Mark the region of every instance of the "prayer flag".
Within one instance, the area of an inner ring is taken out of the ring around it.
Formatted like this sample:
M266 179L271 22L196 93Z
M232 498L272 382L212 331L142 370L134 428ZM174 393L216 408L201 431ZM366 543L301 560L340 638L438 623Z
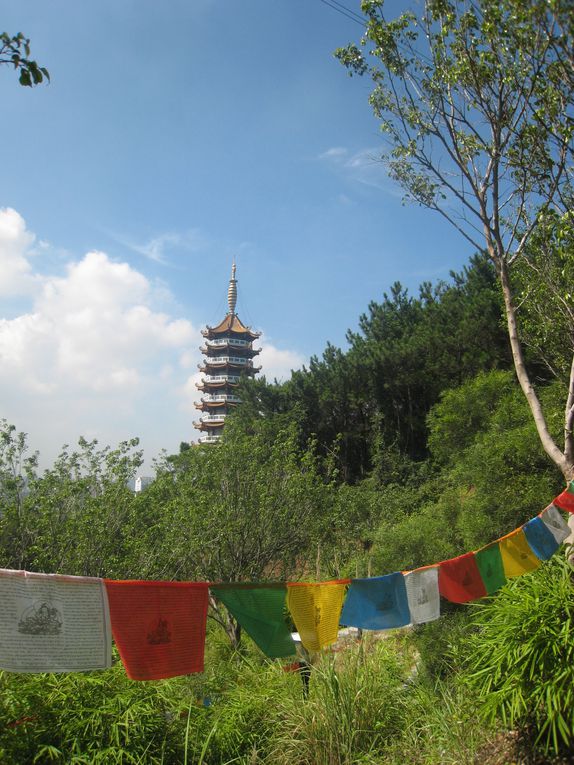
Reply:
M574 513L574 481L571 481L566 489L558 496L554 499L553 504L560 508L560 509L565 510L571 513Z
M540 518L554 537L557 543L562 544L570 534L572 532L557 507L551 504L540 514Z
M347 580L312 584L287 583L287 603L303 645L307 650L317 651L337 641L339 620L346 588Z
M547 560L555 553L559 546L554 536L538 515L526 523L523 528L527 541L530 547L539 559L543 560Z
M519 529L515 531L499 540L499 545L506 577L519 576L530 571L534 570L539 567L539 560L530 547L523 530Z
M404 577L410 614L410 620L413 625L424 623L438 619L440 615L440 597L438 585L438 567L434 566L404 573Z
M224 604L232 615L263 652L270 658L280 658L296 654L296 647L287 623L286 597L287 589L286 584L228 584L226 585L212 585L211 590L213 595Z
M154 680L203 671L205 634L208 600L208 583L136 581L116 581L106 580L110 608L112 632L128 677L135 680Z
M106 590L101 579L0 569L0 668L16 672L66 672L104 669L111 666L111 637L109 611Z
M487 592L474 556L473 551L455 558L439 563L439 590L441 595L452 602L463 603L484 597Z
M410 623L410 615L404 578L402 573L397 572L385 576L352 580L342 609L340 624L371 630L384 630L403 626Z
M492 594L502 587L506 582L506 578L498 541L479 550L474 553L476 562L481 576L485 586L487 594Z

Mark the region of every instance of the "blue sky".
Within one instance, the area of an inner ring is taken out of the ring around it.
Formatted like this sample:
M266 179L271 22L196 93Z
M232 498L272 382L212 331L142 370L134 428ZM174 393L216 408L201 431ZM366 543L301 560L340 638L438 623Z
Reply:
M175 452L181 440L192 440L200 327L222 319L232 257L238 262L240 318L263 332L261 357L266 376L283 378L330 342L341 346L371 300L378 300L396 279L414 291L422 280L446 278L472 255L467 243L431 212L401 205L401 195L377 161L383 143L368 104L369 81L350 77L332 55L336 47L361 38L361 26L317 0L102 0L93 2L23 0L2 4L2 30L30 36L33 56L51 71L50 85L22 89L8 67L0 69L0 95L3 103L0 203L0 415L28 433L47 465L65 442L73 444L80 435L108 444L139 435L149 460L162 448ZM398 0L386 4L389 17L408 5ZM346 5L358 13L359 2L346 0Z

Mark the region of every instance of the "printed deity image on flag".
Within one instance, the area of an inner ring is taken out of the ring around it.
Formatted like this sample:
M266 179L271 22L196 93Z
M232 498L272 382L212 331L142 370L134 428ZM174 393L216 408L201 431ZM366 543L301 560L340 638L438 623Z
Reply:
M61 672L103 669L111 667L111 634L106 590L101 579L25 572L2 569L0 573L0 610L4 617L0 622L0 667L17 672Z

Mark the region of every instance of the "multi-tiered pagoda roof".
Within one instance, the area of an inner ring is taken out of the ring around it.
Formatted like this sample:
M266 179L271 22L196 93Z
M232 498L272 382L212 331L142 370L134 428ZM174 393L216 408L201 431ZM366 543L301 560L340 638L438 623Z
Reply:
M253 377L261 368L254 365L253 359L261 350L253 348L253 343L261 334L244 325L235 312L237 297L236 267L234 263L228 290L228 312L222 321L215 327L207 326L202 332L206 342L200 349L204 356L203 362L198 365L204 376L196 386L204 395L195 405L203 414L193 425L204 433L199 439L199 443L215 443L220 439L224 426L226 417L241 400L236 391L241 377Z

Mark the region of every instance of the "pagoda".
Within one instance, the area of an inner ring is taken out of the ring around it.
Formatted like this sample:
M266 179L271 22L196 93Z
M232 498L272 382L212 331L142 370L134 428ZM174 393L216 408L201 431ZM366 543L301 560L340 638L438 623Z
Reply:
M244 325L236 314L237 291L236 266L233 262L228 291L228 311L224 319L215 327L207 326L201 333L206 338L205 343L200 349L204 356L203 362L198 365L204 376L196 386L203 394L201 400L194 405L203 413L198 422L194 422L194 427L203 432L199 439L199 443L217 443L221 437L226 417L242 400L236 393L241 377L253 377L261 368L254 366L253 357L260 353L260 349L253 349L253 343L261 334Z

